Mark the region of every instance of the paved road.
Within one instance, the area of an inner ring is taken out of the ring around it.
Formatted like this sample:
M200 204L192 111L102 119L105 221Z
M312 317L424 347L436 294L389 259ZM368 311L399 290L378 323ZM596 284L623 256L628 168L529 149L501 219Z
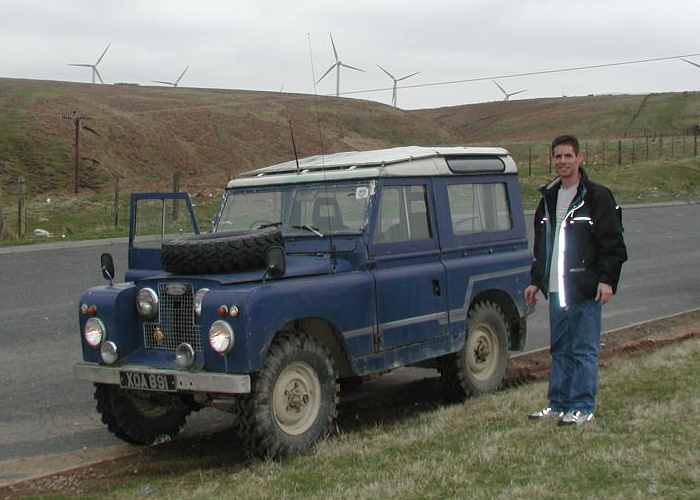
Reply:
M83 289L104 283L98 266L101 252L113 252L119 275L126 269L124 243L114 239L108 245L92 243L40 245L29 248L0 248L0 401L0 484L42 471L38 457L51 453L66 466L77 454L84 458L92 453L123 453L135 449L113 437L102 424L94 408L91 383L72 380L72 364L80 359L77 325L78 300ZM700 307L700 233L697 222L700 218L700 203L628 208L624 216L630 260L624 268L618 296L604 309L604 327L606 331L655 318ZM221 412L207 410L198 414L188 423L182 434L189 435L226 425L229 417ZM546 307L540 307L530 319L528 350L547 346ZM398 371L377 383L384 386L417 376L425 376L425 371ZM34 469L17 466L31 458Z

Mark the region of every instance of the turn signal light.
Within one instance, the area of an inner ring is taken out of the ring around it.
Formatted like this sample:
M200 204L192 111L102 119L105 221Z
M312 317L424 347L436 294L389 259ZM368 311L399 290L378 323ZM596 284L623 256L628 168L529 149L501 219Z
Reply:
M82 304L80 309L82 314L93 316L97 315L97 306L94 305Z

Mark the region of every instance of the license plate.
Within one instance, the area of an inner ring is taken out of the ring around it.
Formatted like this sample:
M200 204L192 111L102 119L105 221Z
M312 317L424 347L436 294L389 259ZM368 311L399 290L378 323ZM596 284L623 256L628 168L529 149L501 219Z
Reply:
M155 391L176 391L176 381L174 375L148 373L134 372L120 372L120 384L121 388L148 390Z

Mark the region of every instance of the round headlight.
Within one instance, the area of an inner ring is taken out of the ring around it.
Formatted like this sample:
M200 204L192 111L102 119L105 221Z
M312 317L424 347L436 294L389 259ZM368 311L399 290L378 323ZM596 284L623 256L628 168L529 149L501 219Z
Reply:
M209 341L210 345L214 351L222 355L228 353L232 348L234 344L234 333L232 328L226 321L217 320L211 325L209 332Z
M118 351L117 347L115 343L111 341L105 341L100 347L100 352L101 358L103 362L110 365L116 363L118 359Z
M139 315L147 319L155 318L158 313L158 297L155 291L150 288L144 288L139 290L136 297L136 307Z
M177 346L175 351L176 361L177 365L183 368L187 368L191 367L194 363L195 359L195 352L191 345L187 343L182 343Z
M201 311L202 303L204 296L209 290L208 288L200 288L196 293L194 297L194 306L195 312L197 316L201 316Z
M106 337L106 329L104 323L99 318L91 317L86 321L84 329L84 336L86 343L92 347L98 347Z

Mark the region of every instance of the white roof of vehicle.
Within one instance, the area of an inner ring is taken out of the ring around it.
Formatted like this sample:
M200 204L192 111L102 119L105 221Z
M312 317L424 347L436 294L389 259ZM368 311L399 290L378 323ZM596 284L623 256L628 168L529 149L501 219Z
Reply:
M504 162L504 168L497 173L517 173L517 167L505 149L494 147L433 147L407 146L395 148L367 151L353 151L314 156L261 168L243 173L240 177L229 182L228 187L261 185L336 180L358 178L371 178L393 176L453 175L458 172L450 169L445 158L469 158L498 157Z

